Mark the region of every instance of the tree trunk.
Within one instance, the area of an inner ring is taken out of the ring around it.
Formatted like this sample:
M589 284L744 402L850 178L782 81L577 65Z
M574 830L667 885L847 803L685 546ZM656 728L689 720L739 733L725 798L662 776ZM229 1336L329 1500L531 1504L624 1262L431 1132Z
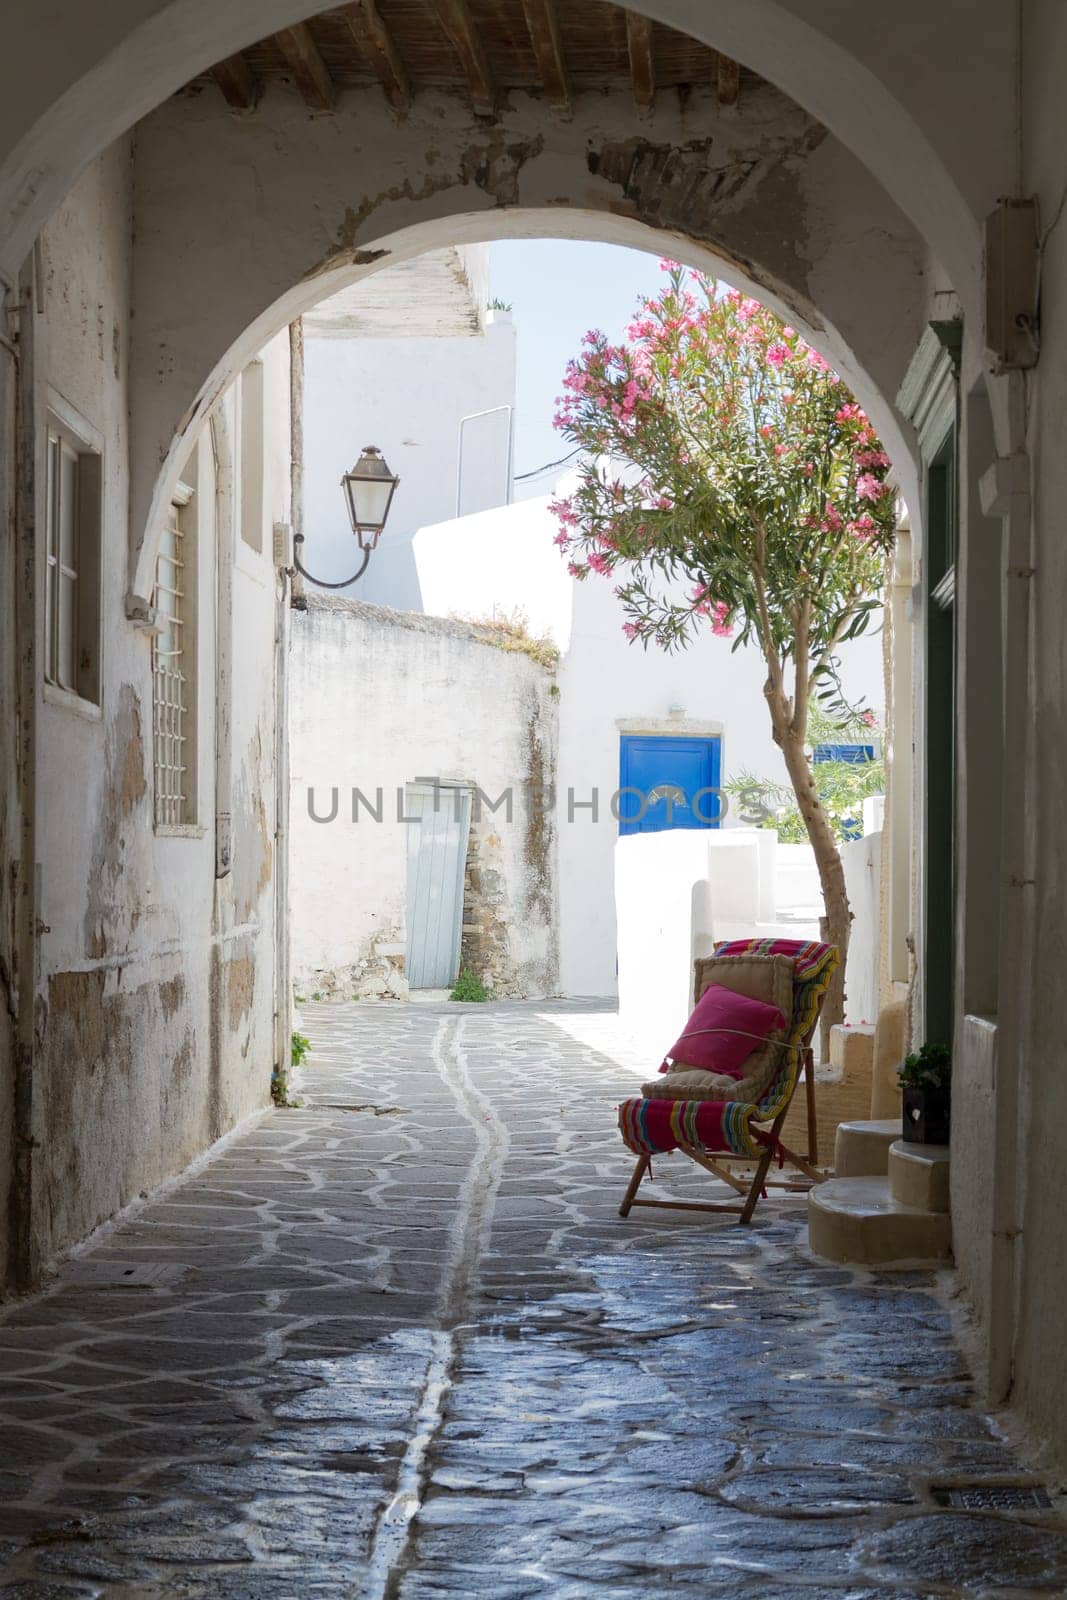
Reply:
M823 1059L828 1057L829 1027L844 1020L844 976L852 916L848 901L843 864L830 820L818 796L811 764L805 752L803 742L786 729L778 739L815 858L824 900L828 941L838 947L840 963L826 998L822 1014L821 1036Z

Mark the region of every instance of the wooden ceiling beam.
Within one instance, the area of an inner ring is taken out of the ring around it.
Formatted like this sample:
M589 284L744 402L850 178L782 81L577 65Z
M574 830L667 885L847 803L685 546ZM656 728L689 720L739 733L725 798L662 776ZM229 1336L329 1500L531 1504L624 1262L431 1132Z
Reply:
M652 44L652 23L647 17L627 11L625 17L631 77L635 102L643 110L653 109L655 97L655 77Z
M442 26L458 56L467 81L473 107L476 113L483 115L494 115L496 108L496 92L485 51L465 0L434 0L435 11Z
M243 54L236 54L218 63L211 68L211 75L231 109L238 112L250 112L259 100L260 85Z
M380 16L375 0L354 0L343 9L344 19L355 44L377 75L388 102L401 117L407 114L411 104L411 89L408 75L391 34Z
M555 0L522 0L527 27L547 100L562 110L571 110L571 95L568 75L560 39L557 10Z
M335 104L334 84L306 23L298 23L275 34L274 38L298 89L309 108L318 111L333 111Z
M741 68L739 63L720 53L718 57L717 76L717 91L719 104L723 107L731 107L736 105L739 97Z

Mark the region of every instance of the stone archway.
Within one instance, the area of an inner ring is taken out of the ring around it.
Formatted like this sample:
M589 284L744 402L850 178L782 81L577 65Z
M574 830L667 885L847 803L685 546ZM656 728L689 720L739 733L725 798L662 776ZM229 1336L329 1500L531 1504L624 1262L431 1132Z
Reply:
M1013 17L990 0L977 18L973 6L932 11L926 0L900 0L893 21L897 37L924 39L923 59L883 49L880 35L854 5L836 0L720 0L711 11L698 0L635 0L631 9L721 49L791 95L862 160L926 238L970 306L980 273L977 220L1011 184L1014 51ZM12 281L41 226L88 162L195 74L270 32L316 14L319 0L130 0L109 8L106 15L47 0L45 4L25 4L6 19L5 62L0 81L0 213L8 219L0 269Z
M733 120L708 96L663 108L635 131L632 102L622 95L581 96L565 124L533 96L520 97L491 125L474 117L453 95L424 96L399 128L376 97L351 94L333 117L309 121L290 99L268 93L253 119L235 122L216 97L175 98L141 125L136 142L135 317L131 358L130 612L136 617L147 603L154 553L152 536L187 442L219 394L268 337L318 300L380 268L441 245L516 236L581 237L667 253L745 288L793 321L845 376L867 406L899 464L905 496L914 498L911 428L895 413L893 398L922 325L924 246L897 207L844 148L798 107L764 84L751 119Z

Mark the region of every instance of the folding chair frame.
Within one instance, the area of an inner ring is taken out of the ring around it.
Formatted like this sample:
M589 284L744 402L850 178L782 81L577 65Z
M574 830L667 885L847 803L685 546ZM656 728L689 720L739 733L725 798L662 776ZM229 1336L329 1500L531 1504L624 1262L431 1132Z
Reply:
M761 1194L770 1186L800 1192L826 1180L830 1173L818 1167L818 1138L813 1050L810 1046L817 1020L801 1046L802 1064L789 1098L765 1133L766 1146L759 1158L734 1156L726 1153L710 1152L688 1145L678 1145L679 1152L745 1197L741 1203L638 1198L638 1191L651 1166L652 1156L646 1153L639 1156L618 1214L625 1219L633 1206L737 1214L742 1225L750 1222ZM779 1136L802 1074L804 1079L807 1117L808 1150L803 1157L780 1142ZM777 1158L795 1167L807 1181L768 1178L771 1163ZM732 1169L737 1163L749 1163L754 1159L757 1164L749 1182Z

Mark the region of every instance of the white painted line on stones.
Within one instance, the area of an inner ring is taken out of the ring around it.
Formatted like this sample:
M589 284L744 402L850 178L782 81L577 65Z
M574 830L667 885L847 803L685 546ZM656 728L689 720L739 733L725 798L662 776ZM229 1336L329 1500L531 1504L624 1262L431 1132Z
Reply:
M399 1468L396 1492L379 1517L372 1542L366 1577L360 1592L361 1600L389 1600L407 1554L412 1523L422 1504L426 1458L442 1424L445 1398L450 1387L457 1350L457 1333L466 1318L480 1260L487 1244L496 1197L510 1141L505 1125L471 1079L463 1043L466 1020L443 1018L436 1031L430 1052L438 1073L475 1136L476 1149L461 1186L449 1230L449 1246L439 1294L435 1329L430 1336L430 1355L412 1430Z

